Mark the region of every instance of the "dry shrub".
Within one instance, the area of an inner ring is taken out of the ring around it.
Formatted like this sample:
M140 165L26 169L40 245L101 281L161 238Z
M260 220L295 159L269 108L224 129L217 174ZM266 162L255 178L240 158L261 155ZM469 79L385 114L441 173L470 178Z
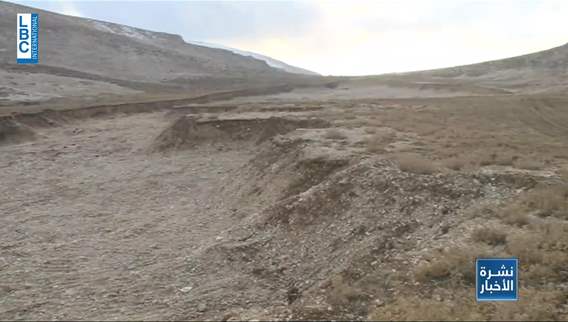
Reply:
M401 170L406 172L420 174L432 174L438 172L439 170L433 162L433 161L423 158L421 156L414 154L402 154L395 157L397 161Z
M557 185L555 186L549 186L536 188L530 192L524 197L523 204L530 209L535 211L537 215L543 217L552 216L564 219L568 219L568 185Z
M477 257L485 256L485 252L478 248L471 247L467 249L452 249L435 254L434 258L429 262L418 266L414 275L417 281L424 283L447 281L457 284L473 284L475 281L475 261Z
M393 132L386 131L382 131L375 134L365 139L366 146L366 150L371 153L386 153L386 146L393 141L396 136Z
M568 316L563 306L566 305L566 295L558 285L568 282L568 223L556 223L552 224L530 224L524 229L519 229L507 236L504 254L499 248L483 250L485 248L456 248L433 254L433 259L428 263L418 266L415 272L415 279L424 284L410 291L415 293L410 295L402 293L398 295L391 301L377 308L371 308L369 318L373 320L533 320L541 321L548 320L565 320ZM502 303L475 303L473 289L475 280L475 259L479 257L509 257L518 256L520 263L521 287L518 302ZM485 242L486 235L493 236L495 232L486 234L486 228L480 235ZM432 298L432 294L436 294L436 298ZM494 237L488 237L491 242ZM501 235L497 240L502 241Z
M449 300L438 301L434 299L414 295L412 296L398 297L396 300L381 307L374 309L368 317L369 320L379 321L397 321L401 320L408 321L433 321L456 320L465 320L469 321L480 320L484 320L483 309L486 307L480 307L473 302L465 299L471 295L467 292L461 292L457 297L462 298L458 304L456 300L451 301Z
M523 232L510 235L507 240L506 250L511 254L517 257L524 264L534 264L542 262L542 254L538 247L534 247L541 242L541 237L539 233L529 232L523 231Z
M566 315L562 316L559 312L560 308L564 301L564 296L561 292L555 291L531 289L525 289L521 288L519 291L519 301L507 303L495 303L492 305L496 308L490 318L491 320L506 321L539 321L566 320Z
M324 136L326 139L337 140L343 140L347 138L347 136L338 129L328 129L325 134Z
M342 307L348 304L359 299L363 296L361 291L348 284L341 275L336 275L331 278L331 287L327 294L327 298L328 302L334 306Z
M470 162L469 160L464 157L452 157L454 158L449 158L442 161L442 164L446 167L452 170L458 171L462 170L468 166Z
M568 281L568 272L565 270L568 265L568 224L564 223L556 223L552 224L542 224L531 226L532 230L519 232L508 237L506 248L507 252L517 257L522 264L524 277L523 280L527 285L545 285L549 282L553 282Z
M504 223L515 226L522 227L526 226L530 223L530 219L526 212L528 211L522 204L515 203L506 207L499 212L500 216Z
M482 155L477 159L477 163L481 166L497 165L502 166L512 166L514 162L518 159L518 157L504 152L498 153L494 152L489 154Z
M507 235L500 230L494 228L486 227L482 227L474 230L472 234L472 239L477 242L480 242L495 246L497 245L506 244Z
M561 313L565 295L558 291L542 290L531 288L521 288L519 292L519 302L478 303L472 298L473 294L470 290L460 289L451 291L452 298L439 300L429 298L429 294L425 296L412 295L408 296L399 296L393 301L381 307L373 309L368 317L371 320L383 320L394 321L398 320L413 321L446 321L450 320L469 321L494 320L499 321L535 321L566 320L566 315Z
M365 139L366 145L366 150L371 153L376 153L381 154L386 153L386 144L384 144L382 140L378 139L376 135L372 137L366 140Z

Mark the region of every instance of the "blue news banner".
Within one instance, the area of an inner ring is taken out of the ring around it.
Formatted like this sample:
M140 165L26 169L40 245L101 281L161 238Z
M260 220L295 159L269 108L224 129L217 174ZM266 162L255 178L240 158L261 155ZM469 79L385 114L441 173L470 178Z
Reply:
M480 258L476 260L476 297L477 301L518 301L518 259L514 258Z

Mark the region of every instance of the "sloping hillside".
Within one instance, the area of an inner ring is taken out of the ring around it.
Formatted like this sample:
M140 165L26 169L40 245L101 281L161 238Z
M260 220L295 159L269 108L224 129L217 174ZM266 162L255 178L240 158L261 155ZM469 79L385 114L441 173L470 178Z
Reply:
M267 56L256 53L233 48L220 45L216 44L207 43L203 42L191 41L190 43L201 46L224 49L235 53L244 56L249 56L266 62L271 67L283 70L289 73L309 75L320 75L312 71L290 65L283 62Z
M530 54L504 59L469 65L429 71L410 73L406 76L442 79L452 79L459 82L472 83L479 85L506 89L514 93L518 92L527 93L559 93L565 91L568 87L568 44L558 47Z
M481 76L487 76L496 73L500 73L507 70L519 72L546 72L547 74L558 75L565 74L568 69L568 44L565 45L534 53L505 59L486 62L431 71L431 74L438 76L468 76L472 77Z
M0 1L0 106L31 105L49 101L57 108L63 103L68 104L70 99L77 101L79 105L123 101L153 99L173 94L184 96L209 92L249 88L278 87L285 84L301 84L312 81L318 82L320 78L288 72L295 68L279 61L282 66L276 67L266 63L271 58L256 59L249 55L242 55L228 50L187 43L178 35L150 31L118 24L58 14L42 10ZM40 13L40 65L16 65L16 14L26 12Z
M144 30L122 25L62 15L4 2L0 4L0 48L6 49L0 52L0 63L15 63L15 50L10 50L16 42L15 26L16 12L38 12L40 16L40 64L59 67L125 80L147 82L160 82L178 79L189 79L199 77L239 77L255 75L280 74L281 71L270 67L263 61L240 55L224 50L188 44L180 36Z

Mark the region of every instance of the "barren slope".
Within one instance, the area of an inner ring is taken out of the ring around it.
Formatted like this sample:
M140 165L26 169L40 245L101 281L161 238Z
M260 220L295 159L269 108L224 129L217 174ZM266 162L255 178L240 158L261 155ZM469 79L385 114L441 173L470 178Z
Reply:
M146 94L180 93L193 94L206 91L256 87L270 85L299 83L317 79L304 75L290 74L278 68L271 67L264 61L245 55L240 55L224 49L213 48L187 43L178 35L150 31L112 23L63 15L0 1L0 105L29 104L41 101L84 98L87 104L93 104L101 97L142 97ZM15 22L17 12L38 12L40 16L40 65L16 65L15 60Z
M39 12L41 17L40 40L40 60L42 65L61 67L123 80L159 82L179 78L231 75L240 76L248 74L278 73L264 62L232 53L228 51L187 44L180 36L143 30L122 25L62 15L3 2L0 5L0 48L11 48L15 42L14 22L17 12ZM0 61L7 63L15 63L15 50L0 51Z
M567 315L566 278L567 183L561 169L568 167L566 98L490 96L484 97L336 100L276 100L272 98L183 105L159 111L140 105L104 110L43 113L17 117L2 129L9 139L0 148L1 181L0 218L2 254L0 277L0 314L7 319L265 319L281 318L408 319L565 319ZM475 256L518 256L521 260L521 302L477 306L471 291ZM130 114L138 109L151 113Z
M491 88L504 89L514 93L553 93L557 94L564 93L568 87L568 44L551 49L516 57L476 64L422 72L410 73L403 76L425 80L429 79L435 82L454 82L462 84L469 84Z

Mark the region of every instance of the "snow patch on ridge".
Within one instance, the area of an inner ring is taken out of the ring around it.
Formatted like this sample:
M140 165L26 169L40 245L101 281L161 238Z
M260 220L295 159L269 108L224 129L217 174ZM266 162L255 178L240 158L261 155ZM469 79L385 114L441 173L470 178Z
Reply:
M283 70L287 72L292 73L310 75L318 75L317 73L297 67L292 66L285 63L281 61L259 54L252 52L237 49L221 45L208 43L204 42L194 41L185 41L188 43L196 45L201 46L226 50L242 56L246 56L251 57L255 59L260 60L265 62L271 67Z

